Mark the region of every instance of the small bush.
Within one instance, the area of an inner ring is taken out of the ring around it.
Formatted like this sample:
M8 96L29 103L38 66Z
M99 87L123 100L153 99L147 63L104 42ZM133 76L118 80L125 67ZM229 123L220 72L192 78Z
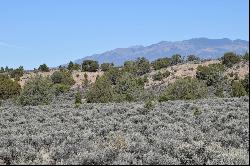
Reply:
M82 97L80 93L81 92L77 92L75 96L75 104L77 105L78 104L82 104Z
M230 77L234 77L234 72L230 72L229 75Z
M113 100L114 92L112 87L112 83L108 78L107 76L102 76L98 78L94 84L87 93L86 96L86 101L89 103L104 103L111 102Z
M217 85L216 88L215 95L218 97L223 98L224 96L224 89L222 85Z
M172 56L171 59L171 65L176 65L183 62L183 59L181 55L177 54L176 54Z
M122 72L125 72L130 73L136 75L136 66L134 61L125 61L122 69Z
M105 63L101 64L101 69L102 71L106 71L113 67L115 65L112 63Z
M167 68L170 64L170 59L168 58L160 58L156 60L151 63L152 67L153 65L154 70L158 70L163 68Z
M227 54L226 52L222 58L222 64L228 67L231 67L235 64L240 62L241 60L240 56L239 56L232 52L228 52Z
M23 66L20 66L20 67L10 72L10 77L13 78L18 81L20 80L20 77L22 77L24 73L24 69Z
M89 83L88 76L85 72L84 74L84 78L83 85L84 87L88 87Z
M11 98L15 96L19 95L20 91L21 91L21 87L17 82L12 80L6 75L0 74L0 99L6 99Z
M156 102L152 100L148 100L145 104L144 107L145 109L150 110L154 108L156 106Z
M157 74L153 75L153 80L156 81L161 81L165 78L166 78L170 76L170 72L168 71L166 71L163 73L159 71Z
M163 71L163 76L164 78L168 78L170 76L171 72L170 73L167 69L164 73Z
M36 76L36 77L31 79L25 84L23 89L18 99L18 101L22 106L31 105L35 106L38 105L44 105L49 104L52 100L53 96L52 81L48 78L47 78L40 76Z
M145 74L143 77L139 77L137 80L137 84L141 86L144 86L146 82L147 83L148 82L148 78Z
M54 84L53 87L53 91L56 96L57 96L64 93L68 92L70 90L70 86L69 85L61 84Z
M0 73L4 73L5 71L3 67L0 68Z
M137 58L136 61L128 61L124 62L123 69L122 67L122 72L125 72L130 73L137 76L141 76L150 72L150 64L148 60L146 58L142 57L143 58Z
M75 84L75 82L72 76L69 72L65 70L60 70L62 71L55 71L51 76L52 82L55 84L62 84L71 86Z
M240 80L239 75L240 74L236 73L234 75L234 80Z
M38 70L44 72L49 72L50 71L48 66L45 64L43 64L39 66Z
M194 107L193 111L193 115L196 116L198 116L202 114L202 110L199 108L198 107Z
M116 85L118 78L120 78L123 72L121 71L117 68L110 68L107 72L106 71L104 75L111 81L112 85Z
M243 56L243 58L245 61L249 61L249 53L247 51Z
M160 101L177 100L192 100L196 99L205 98L207 95L207 86L203 83L196 79L195 79L188 77L186 78L177 80L176 82L168 86L162 96L160 96Z
M153 80L155 81L159 81L163 80L163 74L159 71L158 73L153 75Z
M142 84L138 84L138 81L135 76L134 76L130 73L124 73L117 81L117 83L114 88L115 90L116 95L115 99L117 102L130 101L135 101L137 97L136 98L138 91L139 91L143 89L143 85Z
M244 88L244 87L241 83L241 82L235 80L233 81L232 82L232 92L231 96L234 97L238 97L245 96L247 93Z
M224 66L221 64L211 64L207 66L203 66L199 65L197 68L196 74L196 78L198 78L200 80L205 80L208 86L214 85L219 82L223 79Z
M200 58L194 55L188 55L187 60L190 61L199 61L200 59Z
M245 77L241 82L246 92L249 94L249 74L248 74L246 75L245 76Z
M146 75L143 76L143 81L144 83L148 83L149 81L148 76Z
M83 60L82 67L82 71L92 72L96 72L98 70L99 66L98 62L97 61L89 60L85 60L84 62Z
M150 72L150 63L146 58L142 57L143 58L137 58L137 60L135 62L136 70L136 74L137 76L141 76L145 74Z
M71 71L74 70L80 70L81 68L82 67L78 64L76 63L75 65L71 60L68 65L67 69Z

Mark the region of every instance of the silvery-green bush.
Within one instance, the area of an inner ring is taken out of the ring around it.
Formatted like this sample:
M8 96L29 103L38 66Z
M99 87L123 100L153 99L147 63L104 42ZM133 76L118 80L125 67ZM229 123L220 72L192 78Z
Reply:
M160 165L182 165L186 164L199 165L219 164L238 165L249 165L249 97L243 97L241 98L229 98L209 99L186 101L172 101L157 103L149 112L140 112L146 103L133 103L99 104L85 103L76 108L71 99L63 100L57 103L44 106L27 106L23 107L15 106L4 103L0 108L0 159L6 164L77 164L88 165L92 164L107 165L123 164L136 165L142 164L151 165L155 164Z

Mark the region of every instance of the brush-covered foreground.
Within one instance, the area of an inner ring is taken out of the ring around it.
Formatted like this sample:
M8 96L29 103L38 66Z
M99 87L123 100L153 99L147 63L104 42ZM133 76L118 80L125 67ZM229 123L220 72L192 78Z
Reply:
M87 104L83 104L76 108L73 102L63 102L53 103L47 106L31 106L21 107L5 103L0 106L0 164L249 164L249 97L236 98L212 99L189 101L174 101L152 104L151 107L145 107L145 103Z

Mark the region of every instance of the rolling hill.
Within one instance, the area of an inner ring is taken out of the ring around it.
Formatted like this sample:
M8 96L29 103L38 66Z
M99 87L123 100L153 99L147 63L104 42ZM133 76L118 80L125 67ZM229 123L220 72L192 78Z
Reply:
M165 57L169 57L175 54L180 54L183 56L187 56L191 54L197 55L201 58L210 59L215 59L222 56L225 52L232 51L238 54L243 54L247 51L249 51L249 41L241 40L239 39L235 40L231 40L227 38L219 39L197 38L192 38L194 39L173 42L165 41L160 42L156 44L154 44L147 46L134 46L127 48L119 48L99 54L96 54L79 59L74 62L79 63L85 60L97 60L100 64L106 62L112 62L116 65L122 65L125 61L130 60L134 60L139 57L144 57L152 61L158 58Z

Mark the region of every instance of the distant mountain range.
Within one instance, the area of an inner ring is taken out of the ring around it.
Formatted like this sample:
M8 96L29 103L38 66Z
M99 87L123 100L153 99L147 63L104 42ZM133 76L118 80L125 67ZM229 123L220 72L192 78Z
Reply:
M170 57L174 54L179 54L183 56L187 56L193 54L201 58L210 59L215 59L220 57L226 52L232 51L238 54L243 54L247 51L249 51L249 41L241 40L239 39L235 40L231 40L227 38L219 39L197 38L192 38L194 39L173 42L165 41L160 42L156 44L153 44L149 46L135 46L127 48L119 48L99 54L96 54L79 59L74 62L81 63L85 60L96 60L101 64L105 62L112 62L116 65L122 65L125 61L130 60L134 60L139 57L144 57L152 61L159 58L164 57Z

